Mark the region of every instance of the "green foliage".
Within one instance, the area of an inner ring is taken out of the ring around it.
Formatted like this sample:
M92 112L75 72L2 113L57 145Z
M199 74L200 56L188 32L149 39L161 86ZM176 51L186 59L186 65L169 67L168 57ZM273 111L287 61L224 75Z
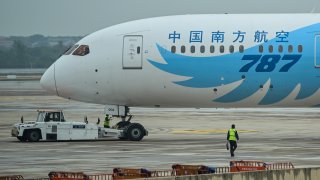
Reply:
M48 38L41 35L34 35L29 37L10 37L14 42L10 48L6 48L0 47L0 68L47 68L65 52L71 45L65 45L61 40L55 45L50 45ZM75 42L81 38L75 37ZM62 41L64 39L61 37Z

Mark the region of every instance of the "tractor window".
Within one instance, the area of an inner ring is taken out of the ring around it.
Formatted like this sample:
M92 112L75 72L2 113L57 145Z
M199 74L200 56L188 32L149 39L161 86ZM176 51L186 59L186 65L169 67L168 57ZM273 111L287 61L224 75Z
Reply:
M38 118L38 120L36 121L40 122L44 121L45 122L65 122L65 120L63 114L60 112L42 112L44 113L39 113Z
M45 114L47 113L42 112L38 114L37 121L35 122L43 122L45 118Z
M45 122L48 122L52 121L56 122L60 122L60 112L50 112L46 114L45 118Z
M60 112L57 112L53 113L53 121L58 122L60 122Z
M48 122L53 120L53 116L52 113L46 113L44 120L44 122Z
M80 45L73 53L73 55L82 56L84 56L90 53L90 50L88 45Z
M60 112L60 116L61 122L65 122L64 116L62 112Z

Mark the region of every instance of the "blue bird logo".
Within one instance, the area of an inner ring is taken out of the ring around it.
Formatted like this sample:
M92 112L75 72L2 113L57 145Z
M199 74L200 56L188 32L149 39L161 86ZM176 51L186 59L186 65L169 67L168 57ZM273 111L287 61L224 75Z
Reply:
M261 44L249 48L242 52L238 52L216 56L202 57L189 56L170 52L157 43L156 46L162 58L166 63L160 63L154 60L148 59L151 64L162 71L181 76L190 77L186 80L182 81L173 81L173 83L186 87L193 88L211 88L232 83L244 79L240 86L223 96L213 100L215 102L230 103L242 100L250 96L259 90L269 79L271 83L267 93L259 103L261 105L268 105L279 102L290 94L297 85L301 85L300 91L296 97L297 100L306 98L314 94L320 88L320 69L314 68L314 42L315 35L309 32L315 32L320 29L320 23L301 28L290 32L290 41L285 43L280 43L273 39ZM261 53L258 47L262 45L266 50L270 46L274 47L274 53L265 51ZM283 52L277 50L279 45L283 46ZM303 47L303 51L298 49L298 46ZM293 50L289 50L288 46L292 46Z

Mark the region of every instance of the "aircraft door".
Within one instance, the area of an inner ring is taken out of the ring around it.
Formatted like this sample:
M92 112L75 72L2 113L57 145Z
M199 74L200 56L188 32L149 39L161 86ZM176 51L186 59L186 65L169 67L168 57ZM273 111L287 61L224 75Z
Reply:
M139 35L127 35L129 36L124 36L123 43L123 69L142 69L142 61L143 55L142 57L143 47L143 36Z
M315 35L315 42L314 46L315 50L314 57L315 68L320 68L320 35Z

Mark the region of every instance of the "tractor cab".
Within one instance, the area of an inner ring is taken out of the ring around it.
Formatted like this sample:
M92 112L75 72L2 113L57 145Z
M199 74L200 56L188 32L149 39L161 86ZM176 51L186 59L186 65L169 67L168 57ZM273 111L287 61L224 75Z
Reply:
M62 110L38 110L38 115L36 123L37 122L65 122L65 121Z

